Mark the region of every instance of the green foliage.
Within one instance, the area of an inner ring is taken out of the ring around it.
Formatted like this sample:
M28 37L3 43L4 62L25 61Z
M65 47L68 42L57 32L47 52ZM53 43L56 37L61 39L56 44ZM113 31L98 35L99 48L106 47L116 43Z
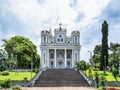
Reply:
M109 48L112 52L109 56L109 61L110 67L114 66L117 70L119 68L120 58L120 44L118 43L110 43L110 48Z
M87 66L85 61L83 60L76 62L76 68L79 70L86 70Z
M21 87L22 86L15 86L11 89L16 90L22 90Z
M102 25L102 31L101 29L102 33L102 47L101 58L101 62L100 69L103 70L104 68L105 67L106 68L107 65L108 67L108 25L106 21L104 21L104 23ZM105 65L104 64L106 60L106 65L106 66Z
M4 76L0 75L0 80L4 80L9 79L12 81L23 81L25 76L26 77L27 77L29 81L31 78L31 72L8 72L11 74L7 76ZM32 72L32 76L33 78L36 74L37 73Z
M10 39L8 40L3 40L4 44L4 47L8 54L10 60L12 53L14 58L16 55L17 55L16 59L18 63L17 64L17 68L21 68L21 69L25 68L23 69L28 68L30 68L31 64L30 66L31 60L33 60L34 67L38 67L39 69L39 65L40 57L37 53L36 47L29 39L22 36L15 36ZM14 59L11 59L15 61L15 57Z
M94 68L93 71L100 71L100 69L98 68Z
M11 86L11 80L9 79L2 81L0 83L1 88L10 88Z
M99 54L100 55L101 54L102 46L103 45L96 45L93 52L95 53L93 54Z
M39 71L39 69L35 68L37 69L33 69L33 72L38 73Z
M0 65L0 71L2 71L6 70L5 66L3 65L4 64Z
M26 77L24 77L24 81L27 81L29 79Z
M101 86L105 87L106 85L106 79L104 75L102 75L100 79L101 81L100 85L101 83Z
M96 71L95 74L95 79L97 87L98 89L99 87L99 75Z
M116 81L118 81L117 78L117 72L118 72L116 68L113 67L112 69L112 73Z
M89 78L92 80L93 80L93 76L92 69L91 66L88 71Z
M109 49L113 52L115 52L119 49L120 45L119 43L112 43L111 41L110 46L110 48Z
M9 75L9 71L3 71L2 74L4 76L8 76Z

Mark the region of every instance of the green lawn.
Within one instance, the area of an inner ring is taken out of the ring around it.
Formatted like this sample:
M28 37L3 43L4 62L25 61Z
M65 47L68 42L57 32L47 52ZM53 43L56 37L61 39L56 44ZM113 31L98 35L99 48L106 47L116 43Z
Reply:
M106 72L106 73L105 77L107 81L116 81L111 72ZM95 72L99 72L97 73L101 76L100 77L103 75L103 71L92 71L93 76L95 76ZM120 81L120 75L118 78L117 76L117 80ZM88 69L86 72L86 73L88 77Z
M18 80L16 81L20 81L24 80L24 77L27 77L27 80L30 80L31 78L31 72L8 72L11 74L7 76L4 76L0 75L0 80L10 79L10 80L15 81ZM32 77L36 76L35 75L34 71L32 74Z

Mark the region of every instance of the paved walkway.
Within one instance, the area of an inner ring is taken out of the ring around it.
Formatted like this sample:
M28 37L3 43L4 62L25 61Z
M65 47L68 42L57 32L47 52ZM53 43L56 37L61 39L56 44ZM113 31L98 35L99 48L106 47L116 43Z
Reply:
M22 90L98 90L96 88L88 87L23 87Z

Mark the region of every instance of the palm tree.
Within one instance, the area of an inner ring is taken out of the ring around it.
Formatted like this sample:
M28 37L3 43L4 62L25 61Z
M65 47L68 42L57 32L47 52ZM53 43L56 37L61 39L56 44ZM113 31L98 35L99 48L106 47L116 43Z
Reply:
M11 70L17 65L17 62L14 57L13 54L12 54L8 60L6 62L9 67L10 71Z

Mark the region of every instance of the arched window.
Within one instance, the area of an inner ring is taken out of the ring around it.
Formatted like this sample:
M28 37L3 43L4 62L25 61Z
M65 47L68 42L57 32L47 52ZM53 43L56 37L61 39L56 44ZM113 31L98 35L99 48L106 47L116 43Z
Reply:
M77 37L75 35L75 43L77 43Z
M46 39L45 35L44 38L44 44L46 40Z
M61 42L63 42L63 39L61 39Z
M62 37L60 34L59 37Z
M58 43L60 41L59 37L58 39Z

